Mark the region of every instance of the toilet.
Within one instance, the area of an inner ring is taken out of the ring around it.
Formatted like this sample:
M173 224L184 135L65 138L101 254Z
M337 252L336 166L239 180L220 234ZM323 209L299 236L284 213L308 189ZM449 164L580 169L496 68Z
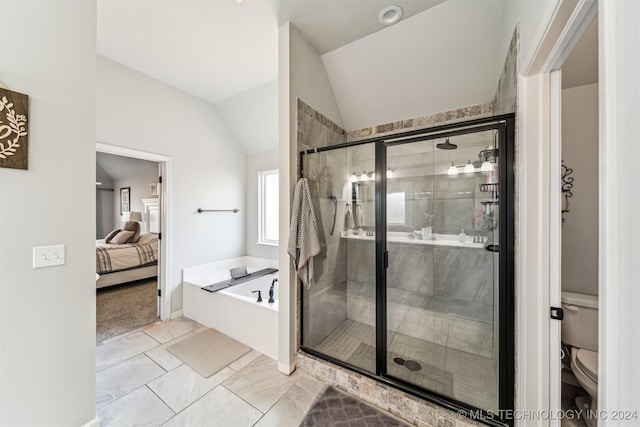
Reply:
M564 313L564 318L561 323L562 342L571 347L570 364L571 369L577 381L589 395L591 400L581 397L576 398L577 409L597 411L598 357L598 296L563 291L561 295L562 308ZM584 421L590 427L595 427L597 423L595 417L585 417Z

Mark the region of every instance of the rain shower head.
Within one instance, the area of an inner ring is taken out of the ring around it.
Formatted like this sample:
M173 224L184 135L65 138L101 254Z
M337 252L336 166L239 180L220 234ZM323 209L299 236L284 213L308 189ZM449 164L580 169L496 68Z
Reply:
M457 149L457 145L456 144L452 144L449 140L449 138L447 138L445 142L436 144L436 148L446 150L452 150Z

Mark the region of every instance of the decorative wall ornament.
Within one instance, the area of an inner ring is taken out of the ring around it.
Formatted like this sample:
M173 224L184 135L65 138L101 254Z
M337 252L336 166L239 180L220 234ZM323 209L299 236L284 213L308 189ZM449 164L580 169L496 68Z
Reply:
M572 191L574 179L574 177L572 177L573 169L566 166L562 159L561 170L561 188L563 199L561 215L562 215L562 223L566 222L565 221L564 214L570 212L569 207L569 200L573 195Z
M28 96L2 88L0 88L0 167L19 169L27 169L28 163L28 137L27 126L28 104Z

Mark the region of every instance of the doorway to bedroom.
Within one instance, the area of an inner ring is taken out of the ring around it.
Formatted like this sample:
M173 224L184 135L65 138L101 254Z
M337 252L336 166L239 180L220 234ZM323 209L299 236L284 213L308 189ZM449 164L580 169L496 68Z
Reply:
M116 153L98 149L96 155L96 289L96 343L102 343L150 324L162 319L162 277L161 234L164 217L162 179L166 163L147 159L144 153Z

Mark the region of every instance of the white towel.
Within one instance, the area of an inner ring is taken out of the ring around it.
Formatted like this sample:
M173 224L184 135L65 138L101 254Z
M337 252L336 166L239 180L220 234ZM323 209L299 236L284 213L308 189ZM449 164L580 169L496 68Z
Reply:
M307 289L310 287L313 279L313 257L319 254L321 250L318 236L317 225L312 203L307 178L301 178L296 185L294 195L287 252L292 258L296 267L298 275Z
M355 222L355 228L360 228L364 226L364 222L363 211L362 207L359 203L357 206L356 204L356 212L354 220Z
M346 210L344 222L344 230L353 229L354 227L354 219L352 214L350 205L348 203L346 206Z

